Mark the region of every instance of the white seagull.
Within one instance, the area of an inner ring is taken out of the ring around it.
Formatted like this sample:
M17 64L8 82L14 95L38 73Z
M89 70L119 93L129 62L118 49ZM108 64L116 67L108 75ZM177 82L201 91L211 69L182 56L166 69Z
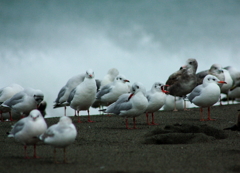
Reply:
M100 105L103 106L107 106L116 101L120 95L124 94L125 93L129 93L129 87L127 84L127 82L129 82L129 80L127 80L125 76L120 74L115 78L114 82L113 82L102 87L101 88L97 93L96 96L96 100L93 104L92 106L93 108L95 104L96 106Z
M20 92L19 92L9 99L5 101L0 105L0 109L4 112L14 111L15 112L23 117L25 116L23 115L28 115L32 109L37 109L39 105L43 100L44 99L44 95L42 91L37 89L29 88L27 88Z
M164 89L164 84L163 84L159 82L155 82L152 87L147 93L146 96L148 100L148 105L145 112L146 112L147 124L150 125L157 125L154 121L154 112L158 111L161 107L165 104L166 96L167 91L165 90ZM152 122L150 123L149 124L148 117L148 113L151 113L152 115Z
M204 119L202 113L204 107L208 107L208 119L206 120L215 120L210 118L210 107L216 103L219 100L221 92L220 93L220 88L218 85L218 83L222 83L222 84L226 83L225 81L221 81L215 76L211 75L207 75L203 80L203 84L199 85L193 89L193 91L189 94L188 98L190 102L200 107L200 112L201 116L200 121L204 121Z
M9 99L14 95L19 92L23 91L24 89L23 87L18 84L11 84L11 85L4 87L0 89L0 104L1 104L8 99ZM2 120L3 122L3 116L2 114L3 112L0 107L1 122ZM10 119L8 120L13 121L11 111L9 112L10 118Z
M144 113L148 105L148 101L145 95L146 95L146 90L144 86L141 83L137 82L133 84L131 88L131 94L124 94L119 97L117 101L108 106L106 110L104 111L107 113L112 113L126 118L126 128L129 129L128 124L128 118L131 117L133 118L133 124L134 124L133 128L136 129L136 122L135 117L136 117Z
M90 118L89 109L95 100L97 88L95 79L94 78L94 73L92 69L90 69L86 71L85 77L83 82L79 84L76 88L72 90L67 101L71 108L77 111L78 118L78 122L82 122L80 120L79 112L82 110L87 110L88 114L88 122L94 122L90 120Z
M85 77L85 73L83 74L81 74L74 76L68 80L66 84L65 83L65 87L64 85L59 92L54 104L53 107L54 108L64 107L64 114L66 117L66 107L70 105L67 104L67 100L72 90L77 87L80 83L82 83Z
M39 138L46 144L50 145L54 147L54 162L56 162L56 148L63 148L64 154L64 160L65 164L67 162L66 157L66 147L73 143L75 140L77 136L77 132L76 128L72 122L71 118L67 117L68 116L63 116L62 118L61 116L58 123L51 126L47 129L45 133L42 134Z
M47 127L47 125L43 117L40 112L41 111L36 110L32 110L28 116L20 120L15 124L14 125L8 136L9 137L14 137L16 141L22 143L24 146L25 154L25 158L29 158L27 154L27 146L30 145L34 145L34 153L33 157L36 158L37 158L36 151L36 145L39 140L39 138L38 137L46 131Z

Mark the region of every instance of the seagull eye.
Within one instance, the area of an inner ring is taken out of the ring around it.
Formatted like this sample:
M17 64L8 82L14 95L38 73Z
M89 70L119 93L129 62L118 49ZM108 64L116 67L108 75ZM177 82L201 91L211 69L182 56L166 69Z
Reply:
M213 78L213 82L214 81L217 79Z
M118 78L121 80L122 80L122 78Z
M192 62L189 62L189 64L192 64Z

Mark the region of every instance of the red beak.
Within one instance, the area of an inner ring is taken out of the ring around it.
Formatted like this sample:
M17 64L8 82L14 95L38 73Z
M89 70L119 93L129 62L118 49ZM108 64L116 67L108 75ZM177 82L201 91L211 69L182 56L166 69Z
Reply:
M124 80L124 82L131 82L128 80Z
M218 81L218 83L224 84L228 84L224 81Z
M129 98L128 96L128 101L129 101L134 94L130 94Z
M164 90L164 86L167 86L165 85L163 86L161 86L161 88L162 92L167 94L169 92L166 90Z

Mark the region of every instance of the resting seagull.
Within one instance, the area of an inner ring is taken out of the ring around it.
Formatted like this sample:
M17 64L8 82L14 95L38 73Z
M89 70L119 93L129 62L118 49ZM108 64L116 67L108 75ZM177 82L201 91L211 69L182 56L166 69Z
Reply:
M146 93L146 89L145 88L141 83L137 82L133 84L131 88L131 94L124 94L119 97L117 101L108 106L106 110L104 111L107 113L111 113L127 118L125 119L126 123L126 128L129 129L128 124L128 118L133 118L133 128L136 129L136 122L135 117L139 116L144 113L148 105L148 101L146 97L145 98Z

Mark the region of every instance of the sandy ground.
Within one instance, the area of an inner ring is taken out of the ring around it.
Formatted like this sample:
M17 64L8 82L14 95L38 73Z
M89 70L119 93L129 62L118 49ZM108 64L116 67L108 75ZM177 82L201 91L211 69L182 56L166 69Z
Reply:
M160 124L156 126L146 125L145 115L137 116L137 127L140 129L129 130L125 129L124 119L120 117L114 116L109 117L105 115L92 116L92 120L97 121L94 123L87 123L87 117L81 117L84 123L76 123L77 117L72 117L78 130L78 135L76 141L72 145L67 148L67 157L69 163L65 164L62 163L58 164L53 163L53 148L40 142L37 148L38 159L27 159L23 158L24 151L22 145L7 137L6 133L11 129L12 122L6 122L0 123L0 144L1 148L0 169L0 173L23 172L76 172L99 173L126 173L130 172L135 173L166 172L182 173L191 172L216 172L220 173L224 172L240 172L240 132L236 131L223 130L224 128L232 126L236 123L237 111L240 107L239 104L234 105L214 106L212 109L212 118L216 118L216 121L199 122L199 109L193 108L188 111L181 111L177 112L167 111L162 111L155 114L155 121ZM57 157L59 161L63 161L63 154L62 149L58 149ZM58 118L46 119L48 125L56 123ZM29 145L28 150L29 155L32 155L33 147ZM131 127L132 120L128 119ZM204 110L205 116L208 110Z

